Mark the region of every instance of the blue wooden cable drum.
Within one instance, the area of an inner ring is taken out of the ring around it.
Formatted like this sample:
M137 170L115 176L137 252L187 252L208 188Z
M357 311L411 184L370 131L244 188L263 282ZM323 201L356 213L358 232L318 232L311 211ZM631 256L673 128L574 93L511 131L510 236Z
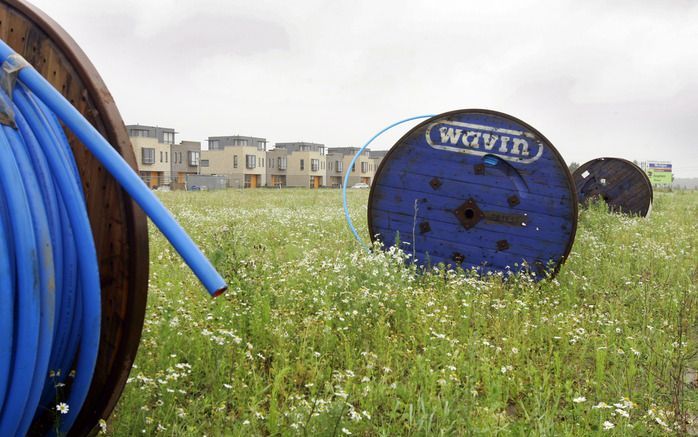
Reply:
M653 199L653 191L651 181L645 172L632 162L621 158L604 157L595 159L585 163L574 171L573 176L579 203L586 204L595 198L603 199L611 211L619 212L630 215L647 216L651 210Z
M454 111L435 116L419 124L402 137L388 152L377 170L369 196L368 223L371 238L387 247L398 245L420 265L434 266L440 263L469 270L474 269L481 274L503 273L527 273L536 281L555 274L570 252L575 236L577 220L577 199L572 178L565 162L549 140L528 124L509 115L489 110L468 109Z

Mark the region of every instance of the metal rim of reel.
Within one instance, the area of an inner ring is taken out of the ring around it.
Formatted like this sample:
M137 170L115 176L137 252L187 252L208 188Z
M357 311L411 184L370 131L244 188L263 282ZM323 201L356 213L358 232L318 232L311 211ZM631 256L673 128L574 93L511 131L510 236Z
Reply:
M576 235L578 211L578 199L572 175L560 153L547 138L536 129L521 119L502 112L486 109L473 108L469 109L454 110L436 115L421 122L407 132L389 149L376 170L369 195L367 213L368 228L372 242L376 243L378 233L373 222L372 213L374 202L375 189L392 155L396 153L399 145L404 143L412 134L437 120L460 114L480 114L504 118L520 125L540 138L549 148L562 169L568 186L571 199L571 226L570 235L559 261L549 273L551 278L556 276L570 254Z
M96 369L87 399L70 435L87 435L94 432L100 419L107 418L115 407L124 388L139 345L146 307L148 274L148 244L147 223L144 213L68 130L67 133L83 182L89 216L98 253L102 291L102 331ZM112 97L95 68L74 40L52 19L42 11L25 0L0 0L0 36L16 51L26 59L69 100L80 110L135 170L136 166L135 156L123 121ZM45 427L45 422L34 425Z
M596 165L606 162L618 162L630 169L634 175L639 175L648 196L647 203L640 208L638 215L643 216L648 216L651 211L653 203L653 190L651 181L645 171L644 171L634 163L624 158L610 157L599 157L591 160L583 164L574 171L572 176L579 201L585 203L590 199L583 199L579 192L582 187L576 181L586 179L582 176L585 171L593 170ZM603 196L603 193L600 193L604 199L608 203L608 198ZM621 205L617 205L621 208L620 212L623 212ZM607 206L612 209L612 205ZM644 213L641 211L647 211ZM632 215L634 212L630 212Z

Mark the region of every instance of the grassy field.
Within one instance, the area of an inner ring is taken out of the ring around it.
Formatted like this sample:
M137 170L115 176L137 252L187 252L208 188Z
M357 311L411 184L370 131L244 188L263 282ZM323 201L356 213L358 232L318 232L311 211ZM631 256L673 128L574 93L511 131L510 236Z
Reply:
M582 212L572 255L555 280L534 284L522 279L502 283L497 277L482 281L457 271L441 269L418 275L396 251L362 252L344 223L338 190L232 190L224 192L160 193L162 199L229 281L230 292L212 301L162 236L151 226L151 280L146 323L138 357L122 399L107 425L107 435L224 435L655 435L696 431L690 423L698 413L695 367L698 282L698 193L657 193L652 217L644 219L608 214L599 206ZM351 191L351 209L365 236L367 191Z

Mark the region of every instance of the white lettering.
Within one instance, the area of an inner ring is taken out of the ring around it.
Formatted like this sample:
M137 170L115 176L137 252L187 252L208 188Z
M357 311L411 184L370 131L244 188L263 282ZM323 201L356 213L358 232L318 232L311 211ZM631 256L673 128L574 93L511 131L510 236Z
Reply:
M484 148L487 150L492 150L494 147L496 143L499 138L497 135L492 135L487 133L483 135L484 143Z
M458 143L462 133L462 129L456 129L450 128L442 127L439 129L441 136L441 144L449 142L454 145Z
M512 148L510 153L514 155L520 155L521 153L520 149L519 147L523 145L526 151L528 151L528 144L526 140L521 138L514 138Z
M506 136L503 136L501 139L501 144L498 150L501 153L507 153L508 151L508 143L511 138Z
M526 141L522 144L522 148L521 155L524 156L528 156L530 155L528 142Z
M539 159L544 154L544 145L536 139L534 135L528 132L455 121L437 122L430 125L426 131L426 141L429 146L436 149L479 156L484 156L491 153L496 155L505 160L525 164L529 164ZM530 138L535 143L529 143ZM438 130L440 135L434 132Z
M462 141L464 145L469 146L473 148L479 148L479 140L482 134L481 132L471 131L467 131L465 135L463 136ZM472 138L473 139L468 142L468 138L472 137Z

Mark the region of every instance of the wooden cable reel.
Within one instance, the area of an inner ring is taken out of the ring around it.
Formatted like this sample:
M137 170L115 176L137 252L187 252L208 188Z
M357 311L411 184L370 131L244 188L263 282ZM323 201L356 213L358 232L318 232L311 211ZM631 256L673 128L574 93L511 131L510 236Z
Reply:
M468 109L441 114L424 121L404 135L387 154L377 170L369 198L368 224L371 237L389 247L397 245L417 263L426 266L440 264L457 266L483 274L524 272L531 275L535 281L555 274L570 252L577 226L577 199L570 173L563 159L551 143L530 125L506 114L488 110Z
M141 210L70 131L66 131L82 180L90 220L98 257L102 298L101 336L96 368L86 401L71 431L70 435L88 435L95 429L100 419L108 417L116 405L125 385L139 345L146 307L148 272L148 241L146 217ZM72 38L53 20L37 8L22 0L0 0L0 37L31 64L85 116L135 170L136 162L124 123L110 94L94 67ZM44 428L48 424L34 423L33 430Z
M585 204L597 197L604 200L611 211L632 215L647 216L651 209L653 198L653 191L651 182L645 172L636 165L627 160L619 158L597 158L582 165L574 171L573 178L580 203Z

